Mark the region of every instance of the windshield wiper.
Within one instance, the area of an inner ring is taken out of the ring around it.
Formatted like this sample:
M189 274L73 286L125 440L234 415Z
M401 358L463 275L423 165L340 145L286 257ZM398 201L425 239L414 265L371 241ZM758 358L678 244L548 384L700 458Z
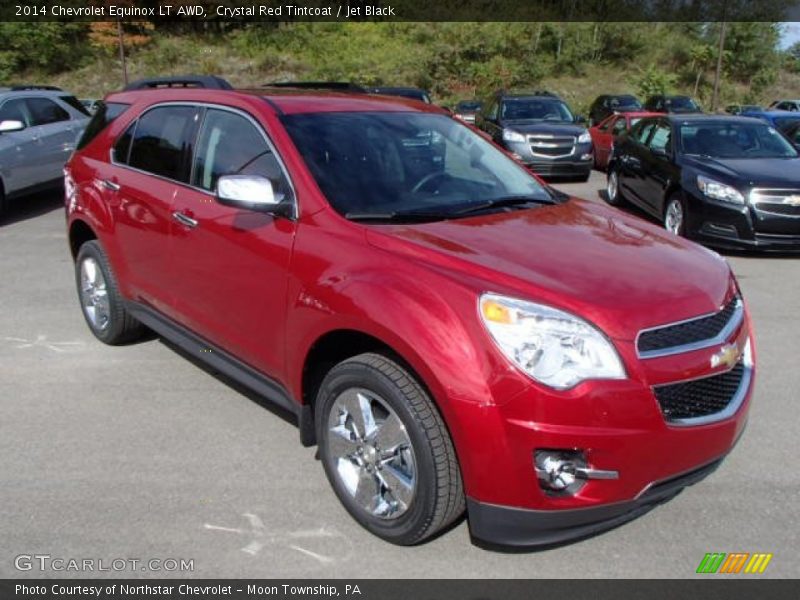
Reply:
M458 216L496 208L519 206L527 204L557 204L556 198L547 198L536 196L520 195L509 196L493 199L485 202L473 204L455 212Z
M406 211L396 211L384 213L363 213L349 212L344 215L348 220L355 221L372 221L401 222L406 221L410 222L427 221L447 219L453 217L455 213L442 211L425 211L410 210Z

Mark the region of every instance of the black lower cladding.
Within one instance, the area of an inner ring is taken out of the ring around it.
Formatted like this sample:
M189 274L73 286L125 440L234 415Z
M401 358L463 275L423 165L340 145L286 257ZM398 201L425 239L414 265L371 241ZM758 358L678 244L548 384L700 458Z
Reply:
M660 406L662 413L667 421L696 418L715 414L725 409L735 396L740 387L745 371L744 363L740 361L733 369L720 374L691 381L659 386L654 388L654 392Z
M713 462L679 476L654 484L634 500L589 508L540 511L481 503L471 498L467 499L469 525L472 536L480 541L501 546L532 548L560 544L584 538L613 528L644 514L659 504L671 499L684 488L700 481L717 469L724 458L719 458Z

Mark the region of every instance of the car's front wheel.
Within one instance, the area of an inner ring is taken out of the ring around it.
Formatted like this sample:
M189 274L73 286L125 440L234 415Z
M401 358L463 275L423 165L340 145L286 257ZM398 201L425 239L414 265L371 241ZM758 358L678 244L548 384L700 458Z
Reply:
M670 196L666 204L664 212L664 227L669 231L680 236L685 236L686 228L686 219L687 215L685 202L681 194L675 193Z
M425 540L450 524L464 512L465 501L462 482L453 444L440 414L427 393L414 376L398 363L382 355L367 353L343 361L331 369L321 384L316 401L316 417L320 454L326 474L339 499L354 519L371 532L389 542L401 545L412 545Z
M624 203L624 199L620 190L619 183L619 173L617 167L613 167L609 169L607 177L606 198L607 202L613 206L619 206Z
M132 341L143 333L144 327L127 312L114 274L102 248L96 239L83 244L78 253L75 264L76 285L83 314L90 329L95 336L104 343L113 345Z

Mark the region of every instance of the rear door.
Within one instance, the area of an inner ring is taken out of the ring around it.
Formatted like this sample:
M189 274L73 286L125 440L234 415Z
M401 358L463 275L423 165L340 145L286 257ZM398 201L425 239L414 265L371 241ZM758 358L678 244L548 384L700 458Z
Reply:
M296 228L296 221L260 212L225 206L215 200L218 177L235 174L256 175L269 178L276 192L293 202L294 196L288 176L263 126L248 114L234 109L214 106L206 108L195 151L190 186L180 186L175 199L173 211L170 285L173 291L174 312L183 325L266 374L277 379L283 371L283 337L285 317L288 270Z
M127 272L125 280L134 299L152 306L173 317L172 286L170 279L170 235L172 223L172 207L178 189L189 181L192 149L199 123L200 109L195 106L180 104L151 107L128 127L115 142L110 163L102 163L97 172L98 184L103 191L106 204L114 213L116 243L122 248Z
M69 113L50 98L42 97L28 97L26 102L31 118L31 129L36 139L35 148L35 183L44 183L57 180L62 177L62 170L65 163L75 146L75 133L71 126L71 118Z

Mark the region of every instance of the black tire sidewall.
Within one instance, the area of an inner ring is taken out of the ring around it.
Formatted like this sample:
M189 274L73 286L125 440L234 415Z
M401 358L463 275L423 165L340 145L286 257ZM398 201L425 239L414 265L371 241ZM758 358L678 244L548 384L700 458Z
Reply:
M423 428L418 423L413 410L405 399L401 390L385 375L370 365L349 360L332 369L321 385L317 398L316 423L320 455L326 475L337 496L345 508L356 521L369 531L387 541L403 545L412 544L422 537L435 509L437 483L434 457ZM327 448L329 414L336 396L353 387L363 388L376 394L391 407L404 424L411 440L414 453L417 479L415 498L406 513L395 519L386 520L371 516L363 511L340 483Z
M119 338L125 325L121 303L116 281L106 258L105 254L97 241L88 241L81 246L75 261L75 274L76 288L82 314L90 330L96 338L105 343L112 343ZM81 265L84 260L89 257L93 258L101 270L106 283L106 287L109 304L109 326L102 330L96 329L86 314L81 293Z

